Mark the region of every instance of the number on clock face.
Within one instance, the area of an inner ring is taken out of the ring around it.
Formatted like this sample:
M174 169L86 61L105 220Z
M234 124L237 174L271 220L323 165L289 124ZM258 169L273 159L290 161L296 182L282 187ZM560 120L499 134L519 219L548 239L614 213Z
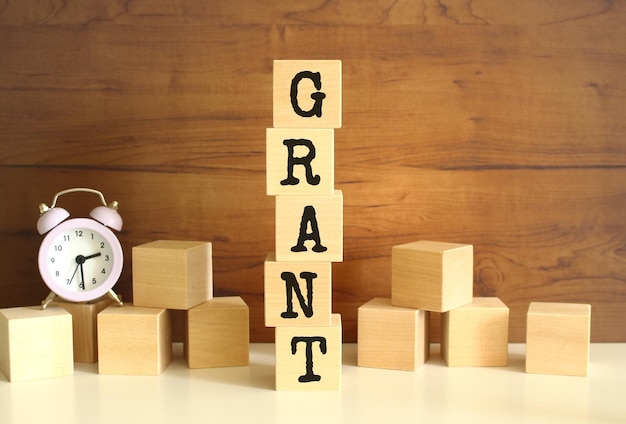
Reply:
M107 279L113 268L114 256L112 248L105 238L99 232L86 228L72 228L59 233L51 243L47 253L47 268L58 285L74 291L88 291L97 288Z

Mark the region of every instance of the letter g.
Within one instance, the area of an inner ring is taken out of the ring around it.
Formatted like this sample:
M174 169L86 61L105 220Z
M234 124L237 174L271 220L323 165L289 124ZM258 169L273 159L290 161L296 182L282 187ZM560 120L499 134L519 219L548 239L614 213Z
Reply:
M311 80L317 90L321 90L321 76L319 72L301 71L292 79L290 93L291 103L296 114L302 117L311 117L315 116L320 117L322 116L322 104L323 100L326 96L326 94L320 91L312 93L310 97L314 100L314 105L310 110L306 111L301 108L298 103L298 85L302 79L306 78Z

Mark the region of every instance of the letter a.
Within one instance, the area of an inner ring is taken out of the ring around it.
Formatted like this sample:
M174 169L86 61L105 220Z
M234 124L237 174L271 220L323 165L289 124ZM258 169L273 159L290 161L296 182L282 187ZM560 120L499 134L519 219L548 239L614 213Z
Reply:
M301 71L292 79L291 86L290 95L292 107L296 114L302 117L311 117L315 116L320 117L322 116L322 104L323 100L326 96L326 94L322 92L313 92L310 97L315 101L313 106L310 110L306 111L300 108L298 101L298 85L301 80L306 78L311 80L317 90L321 90L321 77L319 72Z
M288 148L287 174L287 178L280 182L281 185L297 185L300 180L293 176L293 169L295 165L303 165L305 168L305 172L307 183L311 185L319 185L321 178L319 175L313 175L313 172L311 164L316 155L315 147L311 141L307 139L287 139L282 142ZM294 157L294 148L297 146L303 146L308 148L309 152L306 156L300 157Z
M324 252L328 249L321 244L321 243L318 225L316 217L316 212L312 205L307 205L304 209L300 225L300 230L297 244L291 248L291 252L302 252L307 251L307 247L303 244L307 240L313 240L316 244L312 247L312 251L318 253ZM307 233L307 228L310 223L311 233Z
M313 316L313 279L317 277L317 273L305 272L300 273L300 277L306 280L307 288L307 294L308 306L305 301L295 276L292 272L281 272L281 278L286 282L286 294L287 310L281 313L282 318L298 318L298 313L293 310L293 292L295 292L300 305L306 317L309 318Z

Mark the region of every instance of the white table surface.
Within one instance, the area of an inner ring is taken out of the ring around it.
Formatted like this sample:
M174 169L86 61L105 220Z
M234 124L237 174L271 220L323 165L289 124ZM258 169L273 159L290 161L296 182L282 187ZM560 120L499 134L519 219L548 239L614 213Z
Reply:
M357 423L507 423L626 423L626 344L591 344L589 377L525 374L524 369L525 344L509 344L509 366L499 368L448 368L440 357L438 345L432 345L430 360L415 372L363 368L356 366L357 353L355 344L345 344L343 355L342 390L335 392L278 392L274 390L274 344L250 344L250 366L213 369L188 369L182 354L182 345L175 343L173 363L159 376L98 376L96 364L76 364L74 376L10 383L0 373L0 423L142 423L287 423L291 424L310 423L331 424L336 422Z

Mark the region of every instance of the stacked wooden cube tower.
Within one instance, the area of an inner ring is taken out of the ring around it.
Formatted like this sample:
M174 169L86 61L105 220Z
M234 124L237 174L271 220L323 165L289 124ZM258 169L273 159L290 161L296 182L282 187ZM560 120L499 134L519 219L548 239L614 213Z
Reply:
M473 298L473 245L428 241L420 241L392 247L391 299L375 299L361 306L358 311L358 366L405 370L414 370L423 364L429 356L429 312L442 312L442 332L441 345L442 355L448 366L503 366L507 364L508 333L508 309L498 298Z
M159 240L134 247L132 252L133 262L133 304L127 304L122 307L109 307L98 314L98 334L99 370L100 374L159 375L169 364L172 357L172 310L186 311L186 333L184 345L185 357L189 368L199 368L249 365L249 314L247 304L239 297L213 297L212 246L210 242Z
M340 314L332 314L332 262L343 261L343 193L334 189L334 129L341 127L341 61L335 60L305 61L275 60L273 76L273 128L267 128L266 135L267 196L275 196L276 210L276 251L267 255L264 268L265 322L266 327L275 327L276 390L338 390L341 386L342 330Z
M334 130L341 127L342 66L339 60L274 60L273 87L273 127L266 130L267 195L276 197L276 250L268 255L264 264L265 326L275 327L276 390L339 390L341 386L342 346L342 316L332 313L332 263L343 261L343 192L334 188ZM186 319L184 353L189 368L240 366L249 364L249 308L240 297L213 297L212 245L208 242L160 240L133 247L133 304L116 307L106 298L82 305L58 301L45 310L35 307L0 309L0 371L13 381L73 374L73 361L98 362L100 374L159 375L172 359L172 310L184 310ZM441 313L441 354L448 366L506 366L508 361L508 336L509 308L497 298L473 298L473 245L442 242L420 241L392 247L391 298L375 298L358 308L358 366L415 371L429 358L429 312ZM532 302L527 312L527 373L587 375L590 335L590 305Z

